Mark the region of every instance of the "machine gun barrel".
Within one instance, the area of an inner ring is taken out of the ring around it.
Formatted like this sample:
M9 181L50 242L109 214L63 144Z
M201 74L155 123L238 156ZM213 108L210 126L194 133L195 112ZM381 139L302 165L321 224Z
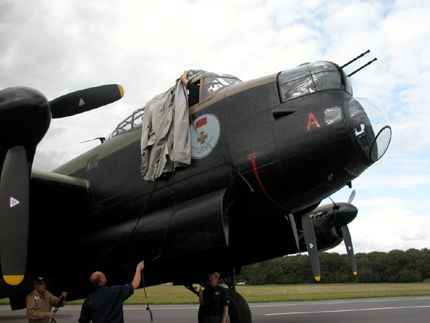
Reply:
M352 60L340 67L340 71L341 70L345 67L349 65L360 58L369 53L370 53L370 50L367 50L367 51L361 54Z
M370 61L366 64L361 67L348 75L348 77L350 77L367 66L371 64L378 59L376 58L374 58L374 59Z

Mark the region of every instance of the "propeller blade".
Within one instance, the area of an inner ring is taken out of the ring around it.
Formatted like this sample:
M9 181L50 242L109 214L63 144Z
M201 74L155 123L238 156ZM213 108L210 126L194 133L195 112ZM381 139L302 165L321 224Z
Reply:
M355 258L352 241L349 229L347 225L343 225L341 228L344 241L348 255L351 267L352 270L354 275L357 275L357 268Z
M348 200L348 204L351 204L355 197L356 193L355 188L351 193L351 194Z
M297 227L295 222L294 215L290 213L289 216L289 220L291 224L294 236L296 243L297 250L300 252L299 241L298 233L297 231ZM287 216L285 216L287 219L288 220Z
M0 246L1 264L3 277L7 284L12 285L17 285L22 282L25 274L27 257L29 210L29 164L27 160L25 148L22 146L16 146L9 149L5 158L2 170L0 182Z
M312 221L308 213L302 215L302 226L304 234L305 241L307 249L309 255L314 276L316 281L320 281L320 271L316 239Z
M122 86L115 84L110 84L86 89L70 93L50 101L51 110L53 118L61 118L71 116L95 109L119 100L123 97L124 93Z

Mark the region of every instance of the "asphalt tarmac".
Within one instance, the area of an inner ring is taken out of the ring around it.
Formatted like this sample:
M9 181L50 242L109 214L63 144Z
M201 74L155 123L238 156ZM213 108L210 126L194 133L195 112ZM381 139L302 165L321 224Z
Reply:
M309 302L265 303L254 303L250 304L253 319L253 323L274 323L281 322L286 323L291 322L298 323L319 322L323 323L344 322L353 323L357 322L376 323L398 323L402 322L419 323L430 321L430 297L403 297L401 298L388 298L341 300ZM150 305L154 323L174 322L181 323L197 322L198 305ZM124 306L125 323L136 323L151 322L149 313L146 309L146 305L139 306ZM28 323L24 310L11 311L9 306L0 306L0 322L21 323ZM59 309L55 319L57 323L78 322L81 306L66 306Z

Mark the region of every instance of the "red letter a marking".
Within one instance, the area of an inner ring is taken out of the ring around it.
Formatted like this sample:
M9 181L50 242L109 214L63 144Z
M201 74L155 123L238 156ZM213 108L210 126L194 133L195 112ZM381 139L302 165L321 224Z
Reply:
M321 127L320 126L317 120L313 114L314 113L310 113L309 116L308 121L307 130L310 130L311 125L316 125L317 127Z

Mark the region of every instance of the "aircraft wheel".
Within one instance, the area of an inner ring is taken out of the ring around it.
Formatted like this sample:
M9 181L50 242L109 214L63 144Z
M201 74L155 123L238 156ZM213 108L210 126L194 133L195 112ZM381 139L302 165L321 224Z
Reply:
M237 291L232 289L228 289L229 299L230 300L229 313L230 323L252 323L252 317L250 309L248 304L244 298Z

